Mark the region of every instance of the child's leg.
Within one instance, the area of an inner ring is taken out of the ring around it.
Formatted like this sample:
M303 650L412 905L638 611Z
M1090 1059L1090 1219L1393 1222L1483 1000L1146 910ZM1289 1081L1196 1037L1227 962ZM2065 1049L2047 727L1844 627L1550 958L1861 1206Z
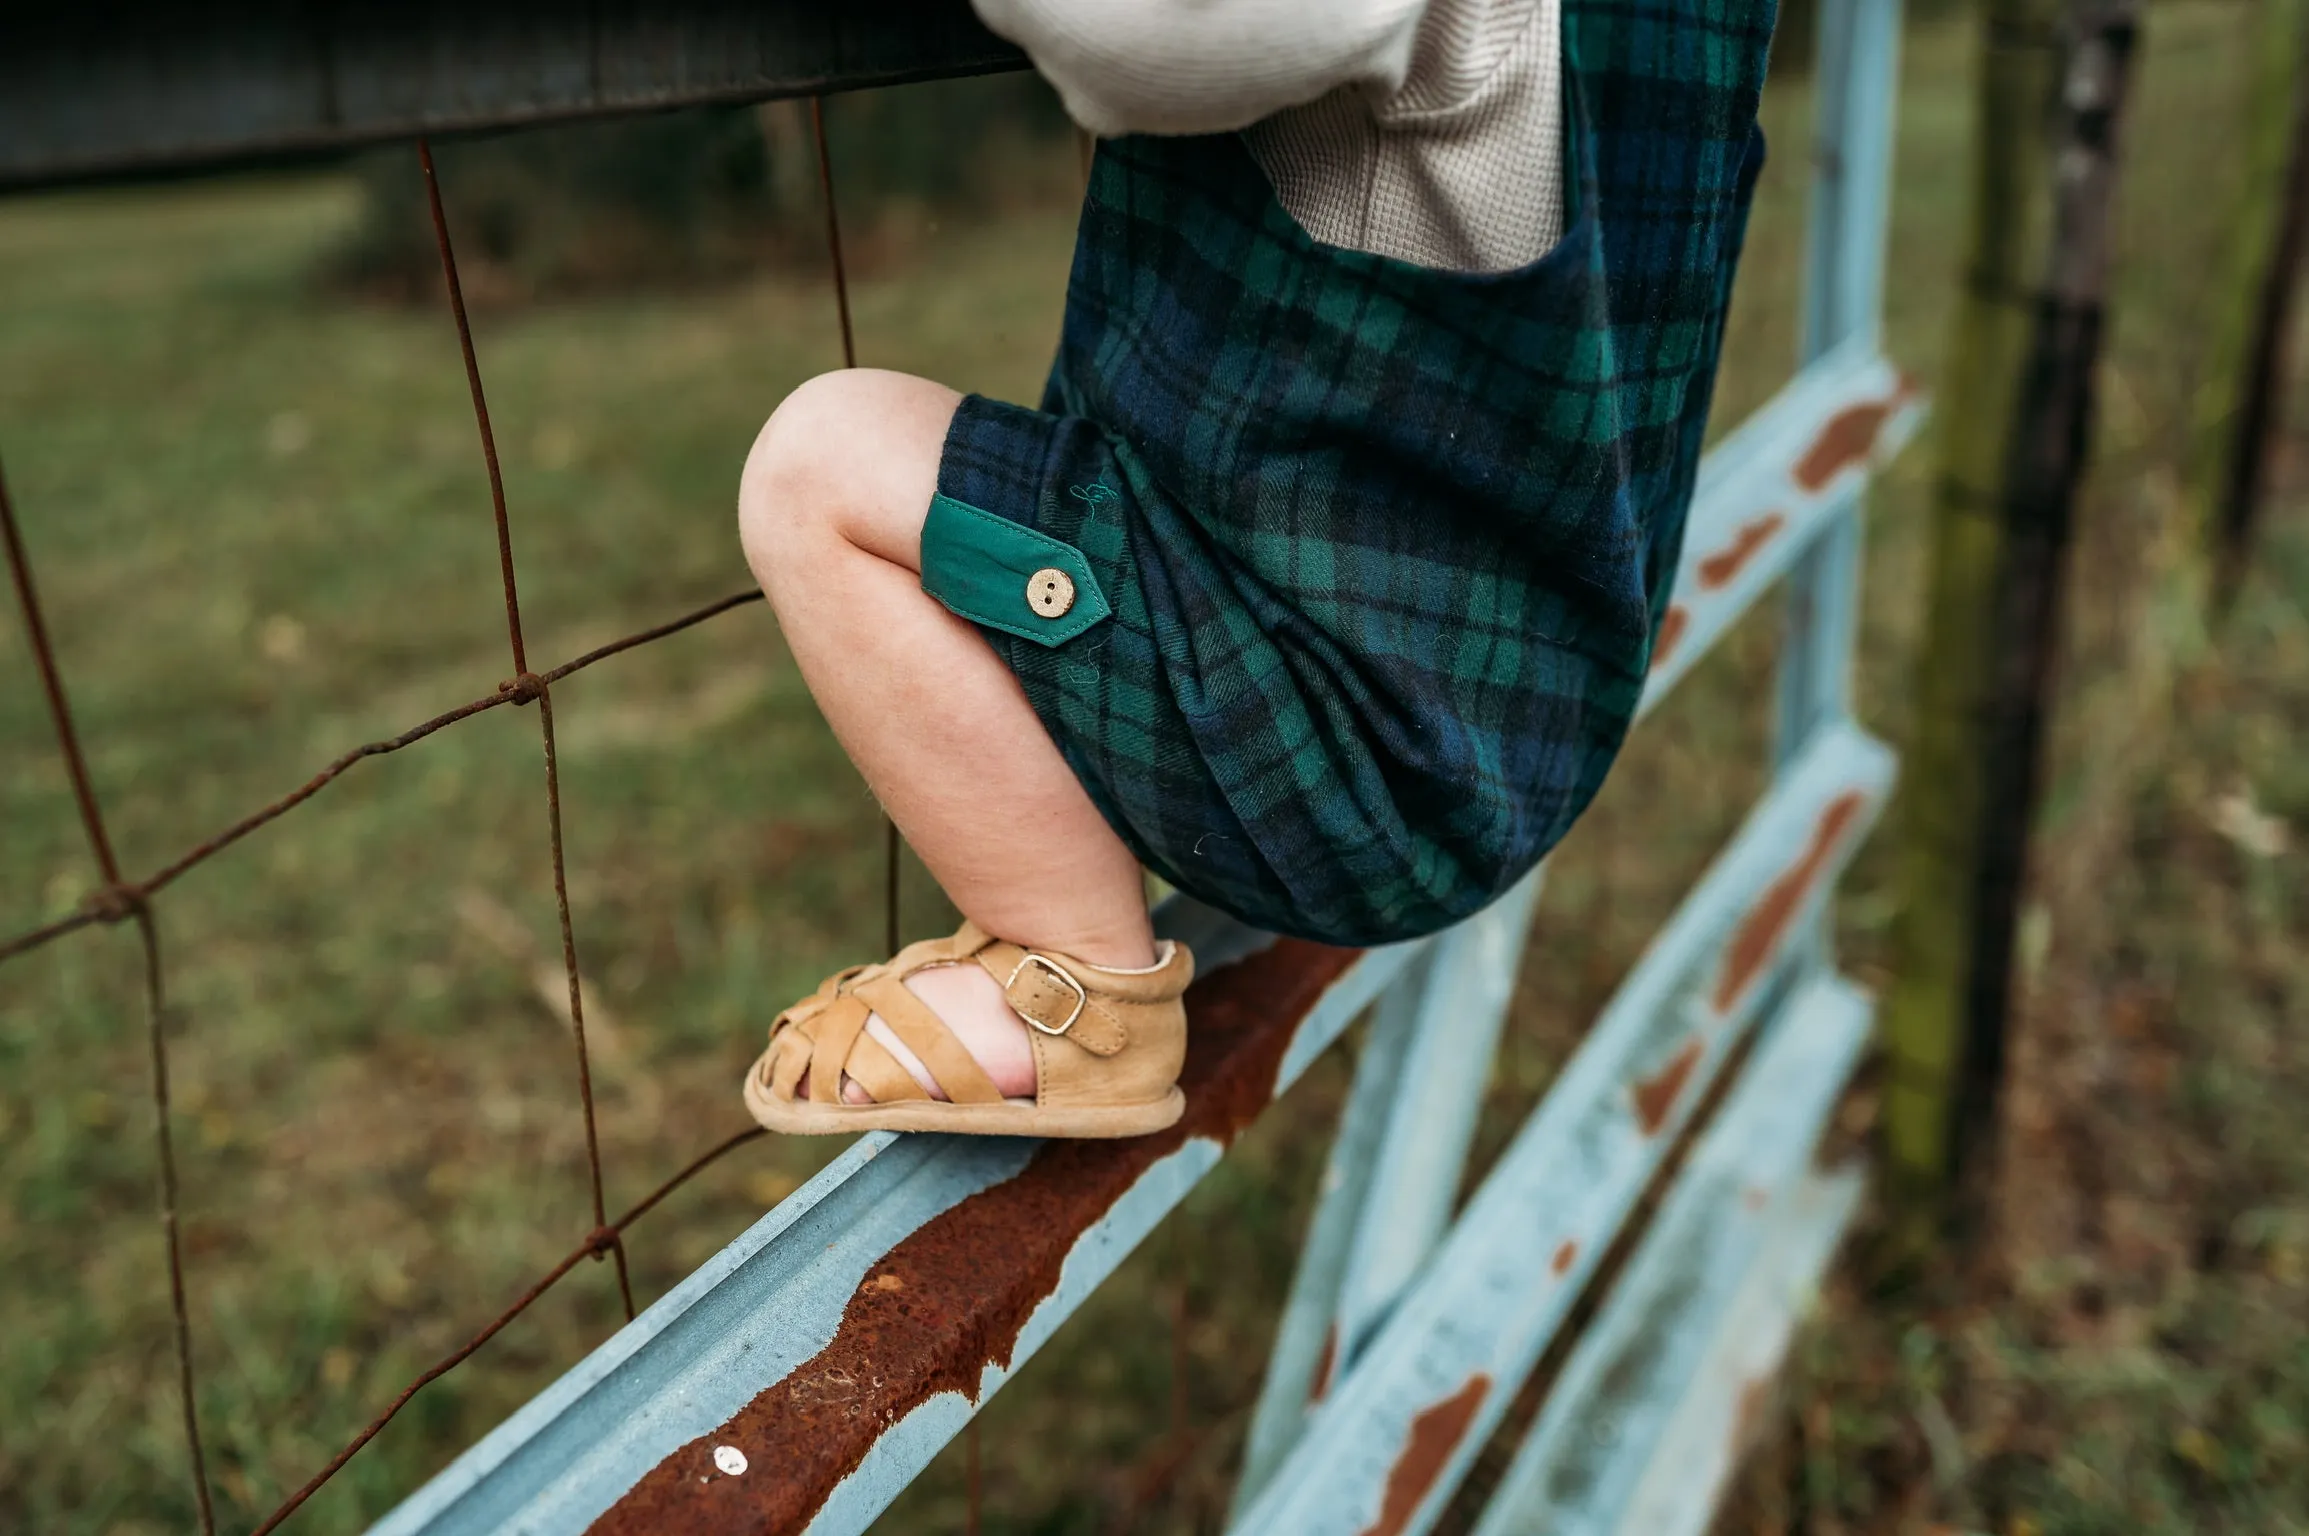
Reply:
M1147 966L1156 958L1138 863L1099 813L1045 731L1012 672L974 628L919 588L920 538L958 393L930 381L874 369L820 376L792 394L766 423L747 462L739 500L743 546L812 693L849 754L921 859L966 916L997 937L1119 968ZM1007 1095L1031 1094L1035 1068L1025 1029L990 976L974 965L924 971L910 984L955 1030ZM894 1052L928 1088L934 1082L900 1045ZM897 1044L877 1019L871 1028L886 1048Z

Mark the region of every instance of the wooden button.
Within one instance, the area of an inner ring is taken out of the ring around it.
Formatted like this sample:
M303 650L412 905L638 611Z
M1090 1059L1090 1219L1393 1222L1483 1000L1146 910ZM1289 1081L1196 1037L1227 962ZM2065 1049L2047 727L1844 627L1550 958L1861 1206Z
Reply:
M1062 617L1070 611L1076 599L1076 587L1070 576L1062 570L1052 566L1036 571L1029 580L1026 595L1029 606L1044 619L1056 619Z

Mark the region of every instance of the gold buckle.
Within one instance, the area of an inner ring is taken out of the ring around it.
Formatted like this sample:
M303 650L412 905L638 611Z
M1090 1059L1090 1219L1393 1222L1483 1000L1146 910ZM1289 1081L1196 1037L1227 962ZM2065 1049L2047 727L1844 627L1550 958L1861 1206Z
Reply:
M1029 964L1037 964L1073 992L1075 1000L1074 1007L1063 1023L1054 1027L1020 1011L1020 1015L1033 1028L1047 1035L1065 1036L1087 1005L1087 990L1077 978L1048 956L1030 950L1024 952L1005 983L1006 994Z

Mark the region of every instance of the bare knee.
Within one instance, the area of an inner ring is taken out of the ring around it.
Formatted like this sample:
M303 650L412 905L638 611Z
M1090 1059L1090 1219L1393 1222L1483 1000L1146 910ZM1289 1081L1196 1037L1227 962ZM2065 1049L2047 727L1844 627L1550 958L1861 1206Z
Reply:
M748 561L765 583L793 555L826 538L839 536L841 483L828 430L845 418L839 374L826 374L810 380L787 396L764 424L749 452L741 480L738 502L740 536Z
M799 387L782 402L758 435L745 466L739 497L740 532L747 558L774 598L774 573L839 541L911 568L919 568L919 528L933 494L945 431L960 395L928 380L880 370L847 370L818 376Z

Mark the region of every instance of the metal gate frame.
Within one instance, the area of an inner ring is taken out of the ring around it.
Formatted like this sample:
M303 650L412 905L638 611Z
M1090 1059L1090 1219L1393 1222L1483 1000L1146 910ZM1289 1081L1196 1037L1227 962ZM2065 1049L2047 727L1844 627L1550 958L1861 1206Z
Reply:
M1257 1407L1231 1528L1242 1533L1404 1536L1429 1530L1546 1351L1568 1347L1477 1533L1695 1534L1705 1528L1749 1416L1857 1203L1860 1172L1817 1169L1813 1150L1870 1032L1871 1001L1836 971L1826 916L1834 884L1890 793L1893 757L1851 718L1863 488L1921 417L1921 398L1881 354L1879 315L1897 70L1900 0L1820 0L1817 120L1800 371L1703 460L1683 559L1642 705L1647 714L1739 617L1785 577L1789 604L1773 782L1608 1004L1544 1100L1467 1201L1458 1200L1478 1111L1543 872L1467 923L1429 940L1354 953L1270 937L1185 900L1164 906L1158 926L1198 949L1185 1121L1168 1133L1119 1144L868 1135L387 1516L378 1532L860 1532L1213 1166L1238 1134L1367 1008L1372 1019ZM0 55L0 189L292 157L421 133L833 90L1020 66L955 0L506 0L400 5L239 0L128 22L117 0L87 0L11 19ZM1627 1254L1576 1339L1559 1339L1579 1298L1617 1250Z
M1704 1531L1753 1406L1858 1202L1860 1171L1815 1169L1813 1152L1871 1029L1871 1000L1836 971L1824 919L1833 884L1890 792L1893 756L1852 721L1850 693L1865 482L1920 419L1922 399L1881 354L1879 314L1900 26L1899 0L1824 0L1801 371L1706 457L1645 712L1781 577L1789 587L1775 779L1626 980L1540 1106L1455 1217L1466 1156L1542 873L1463 926L1422 942L1353 953L1267 938L1195 904L1174 900L1159 919L1213 962L1193 993L1187 1119L1170 1134L1117 1144L869 1135L387 1517L377 1532L862 1531L1222 1156L1233 1138L1369 1005L1374 1015L1257 1409L1231 1530L1409 1536L1430 1528L1703 1103L1720 1101L1559 1374L1477 1531L1667 1535Z

